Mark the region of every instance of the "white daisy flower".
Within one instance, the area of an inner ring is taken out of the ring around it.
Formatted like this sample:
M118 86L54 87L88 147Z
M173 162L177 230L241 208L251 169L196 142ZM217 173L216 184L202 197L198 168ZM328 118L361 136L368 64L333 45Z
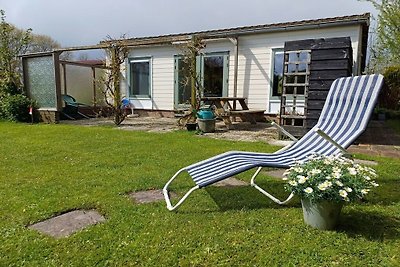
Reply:
M375 182L371 182L371 185L375 187L378 187L380 185Z
M297 176L298 180L299 185L300 184L304 184L308 178L304 176L300 175Z
M294 171L298 173L302 173L303 172L303 168L299 167L295 167L297 168L294 168Z
M350 168L352 167L348 168L348 170L351 176L352 175L356 175L357 174L357 170L354 168Z
M331 175L335 178L338 179L341 177L341 173L339 172L335 172Z
M319 169L312 169L311 172L312 175L320 174L322 171Z
M343 183L339 181L335 181L336 185L337 185L341 187L343 186Z
M344 198L346 198L348 194L347 191L346 191L342 189L343 190L339 190L339 195Z
M310 187L308 187L304 189L304 193L305 192L309 194L311 194L313 191L314 190Z
M361 191L362 195L364 195L369 194L367 193L371 190L367 189L362 189Z
M346 190L348 192L352 192L353 190L349 187L345 187L344 190Z

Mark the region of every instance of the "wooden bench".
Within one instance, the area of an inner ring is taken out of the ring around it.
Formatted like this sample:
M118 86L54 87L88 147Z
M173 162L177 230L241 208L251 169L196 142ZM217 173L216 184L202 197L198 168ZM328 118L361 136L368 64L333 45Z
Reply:
M232 124L231 116L234 120L236 117L240 117L242 121L247 122L254 124L258 121L265 121L264 114L265 110L253 110L249 109L246 103L246 98L242 97L203 97L202 100L208 102L215 107L215 112L218 117L222 118L229 130ZM241 109L235 108L239 105Z
M246 121L251 123L252 124L256 124L257 121L265 122L265 119L264 114L265 110L252 110L248 109L250 110L233 110L229 112L231 117L235 118L236 116L240 117L242 121Z

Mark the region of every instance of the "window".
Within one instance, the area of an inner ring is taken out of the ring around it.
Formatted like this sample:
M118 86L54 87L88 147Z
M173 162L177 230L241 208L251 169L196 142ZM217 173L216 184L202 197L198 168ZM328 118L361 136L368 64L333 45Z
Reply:
M229 58L229 52L217 52L213 53L203 54L197 57L196 67L198 76L204 89L202 93L203 96L228 96L228 80ZM190 105L191 93L191 83L184 83L186 75L183 70L185 64L181 56L175 56L175 96L175 108L186 108Z
M275 49L277 50L273 50L273 68L272 75L273 73L272 84L272 96L275 97L281 96L282 92L283 84L283 76L284 66L283 68L284 60L284 54L283 49Z
M136 59L130 60L130 84L129 93L130 97L143 98L151 98L151 58L145 58L143 59Z
M226 63L224 59L224 55L206 55L203 59L203 69L202 69L204 92L204 96L209 97L220 97L224 95L225 83L227 81L227 77L224 77L225 67Z
M182 58L181 56L175 56L175 90L175 105L177 108L180 107L186 107L190 105L191 93L191 85L186 76L187 75L184 71L185 63Z

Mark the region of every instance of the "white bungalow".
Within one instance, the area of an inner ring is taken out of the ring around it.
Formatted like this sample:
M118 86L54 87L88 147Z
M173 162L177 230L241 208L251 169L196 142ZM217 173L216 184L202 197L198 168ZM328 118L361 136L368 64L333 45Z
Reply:
M215 30L129 39L128 45L131 49L126 64L122 70L123 82L123 94L137 110L170 114L184 107L190 96L180 82L179 70L181 65L179 44L186 42L194 35L200 35L206 39L206 46L197 63L198 71L202 78L206 96L245 97L249 108L266 110L266 113L276 114L280 106L278 87L271 78L275 75L281 75L283 70L282 62L284 42L320 38L349 37L351 41L353 65L353 74L359 74L364 70L366 55L370 14L366 14L311 20L261 25ZM88 47L62 48L48 53L33 54L22 56L24 69L24 82L28 95L37 100L40 106L39 112L50 120L58 120L59 114L63 107L62 94L71 94L80 102L91 104L96 102L96 88L90 88L94 77L98 77L102 73L97 71L96 65L91 65L87 71L72 71L72 67L81 68L86 66L77 63L69 64L58 59L62 51L70 51L90 49L102 49L106 47L101 44ZM81 93L81 85L74 85L76 81L83 80L75 75L86 75L86 90L91 94ZM75 73L73 78L69 73Z
M188 101L191 93L185 93L185 89L180 82L179 70L181 62L179 44L186 41L193 35L201 35L207 38L204 52L197 62L198 70L201 75L205 90L205 95L218 96L243 97L248 99L248 106L253 109L265 109L267 113L277 114L280 105L279 94L271 78L274 74L283 72L282 62L284 42L288 41L320 38L343 37L350 37L353 51L353 74L359 74L364 70L368 35L369 14L349 16L252 26L179 34L130 39L129 45L133 46L129 54L126 67L123 73L125 79L123 91L135 108L152 111L171 111L179 109Z

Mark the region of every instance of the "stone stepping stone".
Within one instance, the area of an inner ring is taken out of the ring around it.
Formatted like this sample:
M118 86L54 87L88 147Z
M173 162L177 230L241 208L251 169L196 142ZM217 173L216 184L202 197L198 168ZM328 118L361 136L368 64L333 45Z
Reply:
M377 162L368 160L354 159L354 162L359 163L357 164L372 166L377 166L378 164Z
M237 179L233 177L231 177L226 179L225 179L218 182L214 184L213 185L213 186L220 187L231 187L246 186L249 184L241 180Z
M164 199L163 191L158 189L156 190L152 190L133 192L128 194L129 198L140 204L149 203L165 200ZM169 192L170 196L170 198L176 197L176 194L172 192Z
M28 228L36 230L40 232L51 236L57 238L67 237L72 234L91 225L97 224L97 223L105 221L105 218L95 210L75 210L49 219L32 225L28 226Z
M275 178L282 179L283 177L283 173L288 169L275 169L273 170L271 170L264 173L267 175Z

